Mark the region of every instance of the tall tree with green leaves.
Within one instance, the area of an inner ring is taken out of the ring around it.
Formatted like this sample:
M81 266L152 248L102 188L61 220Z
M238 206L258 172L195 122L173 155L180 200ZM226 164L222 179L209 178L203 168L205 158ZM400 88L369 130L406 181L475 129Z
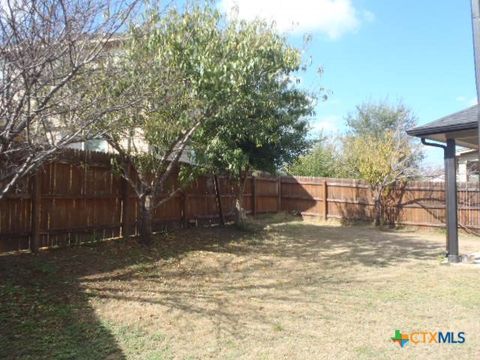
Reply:
M302 62L300 51L287 44L286 40L265 23L260 21L248 22L231 20L225 30L226 51L236 55L228 70L228 76L236 86L223 111L222 116L202 127L194 137L195 158L204 169L216 173L226 173L236 181L235 218L237 224L243 223L245 219L243 196L246 178L251 170L261 170L273 173L303 153L308 145L306 134L308 130L307 119L313 112L312 105L312 96L295 86L294 75L300 69Z
M125 87L135 87L136 105L111 117L108 122L104 122L104 136L112 147L118 152L121 159L117 165L122 176L130 183L137 196L141 215L139 230L141 242L148 245L151 241L153 211L181 191L181 183L168 181L180 166L179 159L186 150L193 136L205 123L213 121L222 114L222 110L228 103L237 85L230 78L228 69L236 67L237 55L228 49L228 41L235 41L224 36L221 25L222 17L213 7L195 5L182 11L172 8L162 12L155 8L147 9L142 23L132 27L128 38L120 49L117 61L112 66L123 68L123 77L105 79L105 90L111 94L112 101L116 100L116 93Z
M104 123L104 136L119 155L118 169L137 194L141 216L139 229L141 242L148 244L151 240L153 211L181 190L181 183L168 181L180 166L179 158L188 148L193 150L198 164L206 169L223 169L244 179L249 168L274 169L303 150L305 142L306 122L299 118L311 112L311 101L304 93L293 87L288 75L299 67L299 53L286 45L284 40L261 23L228 21L209 3L186 7L182 12L172 8L165 12L148 9L142 23L132 27L130 35L119 52L118 60L108 65L122 68L124 76L104 79L104 91L109 92L114 103L117 93L126 87L136 87L136 105L117 113ZM197 175L198 171L184 171L180 173Z

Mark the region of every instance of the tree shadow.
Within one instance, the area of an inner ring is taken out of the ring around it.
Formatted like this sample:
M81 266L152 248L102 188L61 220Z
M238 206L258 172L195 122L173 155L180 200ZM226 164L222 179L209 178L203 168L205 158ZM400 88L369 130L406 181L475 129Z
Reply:
M0 359L124 359L122 352L108 328L100 322L88 302L88 298L79 287L79 283L74 270L70 266L66 266L69 257L74 256L75 250L62 252L53 251L35 256L29 254L0 256Z

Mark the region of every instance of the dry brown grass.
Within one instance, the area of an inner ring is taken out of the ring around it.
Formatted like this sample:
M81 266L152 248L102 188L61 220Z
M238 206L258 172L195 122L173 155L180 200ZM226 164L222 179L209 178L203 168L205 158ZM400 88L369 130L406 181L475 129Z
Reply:
M33 289L26 279L43 263L54 269L36 275L53 278L42 288L53 294L48 302L63 294L59 304L71 304L73 310L66 315L78 325L61 343L51 340L40 350L23 340L6 336L7 328L0 327L0 335L9 342L0 355L16 355L12 342L18 347L25 346L45 357L69 358L58 347L73 341L76 345L66 353L75 358L89 358L86 347L103 354L97 358L124 359L331 359L449 359L453 357L464 359L480 358L480 315L479 268L440 265L444 244L444 234L431 232L395 231L382 232L367 226L342 227L332 223L316 224L278 216L257 220L252 229L243 232L230 228L191 229L160 237L151 249L141 249L135 244L114 243L45 253L32 261L31 255L3 259L4 269L27 269L23 276L5 270L10 286L17 279L27 293ZM410 345L401 349L390 340L396 328L405 331L424 330L465 331L467 342L461 345ZM480 250L480 240L462 235L461 243L463 252ZM76 328L85 330L86 323L91 334L80 341L74 340ZM53 323L64 321L62 314L42 311L42 317L55 316ZM10 331L26 331L10 318L7 322ZM8 297L4 288L2 301L21 301L18 296ZM35 358L32 353L23 351L24 358ZM46 342L43 335L34 340Z

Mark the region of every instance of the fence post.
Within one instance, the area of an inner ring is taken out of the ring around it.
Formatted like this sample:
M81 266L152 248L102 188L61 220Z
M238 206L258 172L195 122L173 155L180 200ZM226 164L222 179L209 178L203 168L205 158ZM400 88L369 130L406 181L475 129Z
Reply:
M129 185L128 181L123 178L122 177L121 186L122 209L122 217L121 221L122 231L122 237L127 240L131 234L131 229L129 219L130 206Z
M219 212L220 222L221 226L224 226L225 224L225 220L222 203L220 189L217 175L213 175L214 179L215 191L217 200L217 204Z
M324 220L327 220L328 218L328 187L326 178L323 182L323 214Z
M31 230L31 239L30 248L33 253L37 253L39 249L40 245L40 233L41 211L41 175L39 169L32 178L32 195L31 199L32 203L32 215L31 222L32 220Z
M182 194L182 200L181 198L182 204L182 224L183 228L186 228L188 223L187 213L188 207L188 195L186 191L183 191Z
M282 194L281 189L281 176L279 176L277 180L277 197L278 195L277 204L277 212L281 212L282 208L281 207L281 198Z
M257 203L256 184L256 178L253 174L252 176L252 215L254 216L256 215Z

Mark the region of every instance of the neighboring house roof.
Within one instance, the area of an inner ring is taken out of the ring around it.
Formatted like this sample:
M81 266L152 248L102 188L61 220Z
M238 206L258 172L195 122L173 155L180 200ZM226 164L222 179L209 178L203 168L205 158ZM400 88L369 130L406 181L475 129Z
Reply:
M181 156L180 154L179 162L182 163L192 165L197 165L195 161L194 160L193 149L192 151L191 147L187 146L182 152ZM168 160L172 160L174 156L173 155L169 156Z
M459 156L465 155L473 153L477 153L477 150L473 149L466 149L468 150L458 151L456 155Z
M107 153L116 154L118 153L113 147L109 146L105 139L97 138L81 142L70 144L66 147L69 148L79 150L84 150L97 153ZM182 152L179 159L180 163L188 164L194 166L198 164L195 162L193 149L188 145ZM171 153L167 160L170 161L174 158L175 154ZM101 141L106 146L99 146L98 141ZM93 142L94 146L90 146Z
M474 106L441 118L437 120L424 125L418 126L411 129L407 130L407 134L418 137L425 138L437 141L445 142L447 138L454 138L458 145L470 148L476 148L478 145L478 136L477 132L478 124L478 105L474 105Z
M466 150L457 152L456 157L459 158L470 157L468 156L473 155L478 157L478 150L474 149L468 149L470 150Z

